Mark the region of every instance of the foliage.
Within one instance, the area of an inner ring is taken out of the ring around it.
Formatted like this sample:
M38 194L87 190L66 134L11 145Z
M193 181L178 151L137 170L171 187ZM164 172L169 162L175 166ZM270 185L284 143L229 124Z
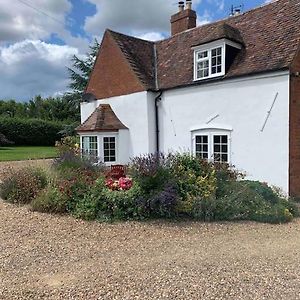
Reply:
M89 192L90 188L92 187L96 180L98 176L97 172L94 172L94 170L88 169L75 169L69 173L64 173L65 177L66 178L58 179L57 186L59 191L62 195L68 199L68 204L67 210L71 212L75 207L80 200L80 199L84 198L85 194Z
M28 102L17 102L14 100L7 100L9 101L0 100L0 117L3 118L7 117L8 118L35 119L42 119L46 121L59 121L71 124L75 122L79 122L80 118L80 114L79 107L76 100L75 102L73 95L66 94L62 96L54 98L53 97L43 98L40 95L36 96Z
M114 191L107 188L102 190L101 196L99 200L99 210L98 214L103 218L104 216L110 219L127 220L132 219L136 219L140 217L139 207L137 205L137 201L142 195L142 190L138 184L134 183L131 189L125 190Z
M55 144L55 141L61 138L58 132L62 129L63 125L57 122L47 121L35 119L29 119L7 118L0 118L0 130L9 140L14 141L16 145L20 145L41 146L51 146Z
M29 203L37 196L39 192L47 186L47 175L42 169L34 168L25 168L16 171L12 170L0 185L0 194L1 198L13 203L25 204Z
M58 132L63 138L70 137L75 137L77 135L76 128L79 124L80 123L76 122L74 123L63 125L63 129L59 132Z
M86 55L86 59L81 59L74 55L72 60L73 64L73 70L72 68L68 68L68 69L70 76L71 82L70 86L73 90L76 93L83 93L87 85L92 69L94 65L99 48L99 44L97 40L95 38L94 43L94 44L89 47L89 51Z
M68 198L63 195L57 188L53 186L50 186L44 190L35 198L31 201L30 205L32 210L35 211L46 213L56 213L60 214L65 213L67 212Z
M137 204L139 208L139 212L140 216L144 218L151 217L165 217L169 218L177 214L176 209L178 202L179 197L176 188L175 184L168 183L163 189L156 192L148 196L144 195L137 199Z
M106 179L107 172L104 168L92 165L70 151L62 152L62 156L55 162L51 181L40 169L28 169L12 172L1 185L1 196L9 201L16 203L31 203L32 209L43 212L58 213L68 213L78 218L89 220L123 220L153 218L169 218L177 216L191 217L203 221L220 221L252 220L261 222L282 223L291 221L294 217L299 216L299 211L296 205L289 199L280 194L277 189L272 188L264 183L240 180L242 175L231 166L209 163L188 154L150 155L134 158L130 167L133 179L123 177L116 181Z
M172 164L172 174L177 186L178 191L180 196L183 201L192 198L196 196L204 199L210 197L215 194L216 190L216 181L215 170L212 165L189 154L177 154L173 157Z
M0 146L11 145L15 143L7 139L5 135L1 133L0 134Z
M162 153L158 153L154 154L151 154L139 156L132 159L129 169L132 176L133 180L137 182L146 193L149 193L154 190L158 190L164 187L165 184L170 180L171 176L171 161L172 155L165 155Z
M224 220L228 221L243 220L252 220L261 222L276 223L282 223L290 221L299 214L297 207L290 201L286 199L279 198L278 196L275 202L275 192L272 198L265 197L265 193L267 190L270 197L272 189L266 185L264 191L253 188L259 185L257 182L245 181L236 181L227 186L227 190L224 196L220 198L198 199L193 208L193 216L198 219L206 221L211 221Z
M53 164L52 165L54 169L58 171L61 175L66 174L72 173L76 172L77 169L94 171L95 172L100 173L104 173L106 169L105 165L100 163L96 164L95 165L93 161L86 157L81 157L81 156L74 153L74 151L68 151L60 153L60 156L53 160Z
M80 154L80 144L79 137L75 136L65 136L67 137L63 137L59 142L56 142L55 146L56 146L58 150L59 156L63 156L66 153L72 153L76 156L79 156Z

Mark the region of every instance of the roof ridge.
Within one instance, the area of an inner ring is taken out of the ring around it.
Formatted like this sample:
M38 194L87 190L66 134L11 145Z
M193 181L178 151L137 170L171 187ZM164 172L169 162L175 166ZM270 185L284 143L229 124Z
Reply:
M144 42L154 44L156 43L153 41L147 40L140 38L130 35L126 34L116 31L110 29L106 29L106 31L109 31L111 33L124 36L125 37L138 40Z
M281 0L271 0L271 2L265 3L241 13L239 15L233 16L228 16L221 19L217 20L213 22L207 23L200 26L197 26L193 28L178 33L174 35L169 37L155 42L155 44L158 43L166 41L173 38L174 36L178 36L188 32L190 32L197 29L202 28L216 24L224 22L225 24L226 20L228 20L234 18L238 18L243 16L256 10L262 9L263 8L269 5L273 5L279 1Z

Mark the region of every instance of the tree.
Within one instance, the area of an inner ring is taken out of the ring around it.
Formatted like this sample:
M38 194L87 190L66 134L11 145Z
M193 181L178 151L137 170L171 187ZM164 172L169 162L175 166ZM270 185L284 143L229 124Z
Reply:
M4 134L0 133L0 146L10 145L14 144L14 143L8 140Z
M100 46L96 38L93 45L89 46L89 50L87 54L85 59L81 59L74 55L72 59L73 65L73 70L72 68L68 68L68 69L70 76L71 82L69 86L73 89L73 93L78 94L82 94L84 91L87 85L89 77L93 68L98 51Z

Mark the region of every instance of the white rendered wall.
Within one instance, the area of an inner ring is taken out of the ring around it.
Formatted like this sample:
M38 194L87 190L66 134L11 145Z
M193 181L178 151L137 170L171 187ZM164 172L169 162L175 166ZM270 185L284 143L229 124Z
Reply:
M248 179L264 181L277 186L288 192L289 121L289 77L286 71L267 76L248 77L243 79L228 80L173 90L164 91L159 107L160 133L160 150L166 152L170 150L181 151L191 150L191 130L200 127L204 124L210 127L223 127L232 128L231 137L231 163L241 170L246 171ZM261 130L277 92L278 96L268 121L263 132ZM206 123L216 115L220 115L208 124Z
M151 93L145 92L131 94L87 103L81 103L81 122L84 122L94 111L100 104L110 104L114 112L123 124L129 128L128 133L122 133L119 131L119 151L123 161L119 163L127 163L131 157L155 151L155 144L153 144L155 140L154 105L154 97L151 96ZM125 139L125 135L129 134ZM122 144L126 139L126 142Z

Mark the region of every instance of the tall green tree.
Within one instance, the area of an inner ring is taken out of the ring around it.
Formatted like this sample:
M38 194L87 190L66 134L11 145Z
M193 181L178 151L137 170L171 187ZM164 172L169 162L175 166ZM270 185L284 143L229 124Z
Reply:
M74 55L72 59L73 67L74 68L68 68L68 69L70 76L71 82L69 86L72 88L73 92L78 94L82 94L84 91L87 85L89 77L93 68L98 51L100 46L96 38L93 43L90 47L89 45L89 50L87 54L85 59L81 59Z

